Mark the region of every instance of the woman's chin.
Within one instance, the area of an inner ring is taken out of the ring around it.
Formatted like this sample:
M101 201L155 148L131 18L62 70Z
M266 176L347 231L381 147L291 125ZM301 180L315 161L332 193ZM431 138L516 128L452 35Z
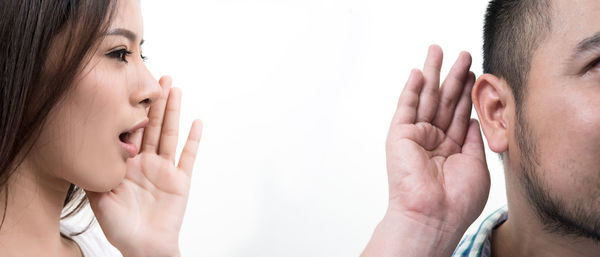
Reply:
M115 189L119 186L122 181L118 183L114 183L103 185L94 185L82 187L85 191L87 191L99 193L103 193L111 191Z
M80 188L85 189L83 190L100 193L108 192L118 187L124 180L125 176L125 171L120 174L110 174L110 176L102 176L101 178L97 178L92 181L87 181L87 183L82 183L78 184Z

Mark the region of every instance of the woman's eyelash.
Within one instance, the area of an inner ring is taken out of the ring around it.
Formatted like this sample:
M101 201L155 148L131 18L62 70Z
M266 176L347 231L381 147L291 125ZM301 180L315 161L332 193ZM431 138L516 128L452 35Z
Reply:
M106 54L106 55L112 58L118 59L119 61L123 62L128 63L127 58L127 57L133 53L134 52L129 51L126 49L119 49ZM147 56L140 54L140 58L145 62L148 59Z
M118 59L118 60L123 62L128 63L127 59L128 58L126 57L133 53L132 52L127 50L128 49L120 49L110 52L107 54L106 55L112 58Z

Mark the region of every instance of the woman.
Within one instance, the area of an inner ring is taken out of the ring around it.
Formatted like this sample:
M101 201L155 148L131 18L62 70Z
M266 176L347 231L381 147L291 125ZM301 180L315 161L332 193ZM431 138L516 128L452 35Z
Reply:
M157 83L145 66L141 50L143 29L139 0L3 0L0 4L0 106L0 121L2 133L0 148L0 209L3 218L0 227L0 256L100 256L109 245L98 245L97 237L84 231L80 236L60 222L63 209L78 211L84 204L78 201L78 191L85 190L95 216L107 239L125 256L179 256L178 237L188 196L192 168L201 134L200 121L194 121L179 161L175 164L181 92L172 87L170 78L164 77Z

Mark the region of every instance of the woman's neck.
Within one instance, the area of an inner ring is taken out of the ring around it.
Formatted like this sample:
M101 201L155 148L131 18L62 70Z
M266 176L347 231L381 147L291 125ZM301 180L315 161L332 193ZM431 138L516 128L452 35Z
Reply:
M45 172L33 162L26 159L14 172L0 198L0 210L5 212L4 222L0 228L0 252L9 256L17 255L22 256L72 256L78 252L72 250L77 246L67 239L60 236L60 219L64 202L70 183Z

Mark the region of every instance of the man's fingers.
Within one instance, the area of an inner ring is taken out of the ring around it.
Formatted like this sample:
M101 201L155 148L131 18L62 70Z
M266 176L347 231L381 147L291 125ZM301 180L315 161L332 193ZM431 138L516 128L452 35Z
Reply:
M461 52L455 63L448 74L441 87L440 92L441 90L438 108L432 124L444 131L446 131L450 124L453 118L453 114L455 113L456 106L459 101L468 77L470 65L471 65L471 55L467 52Z
M478 158L485 161L485 154L484 145L478 121L473 118L470 123L464 144L462 148L462 153L470 156Z
M150 152L155 153L157 152L160 136L161 129L163 122L164 113L166 102L168 97L172 82L171 78L167 76L163 76L159 81L162 89L162 97L155 103L153 103L148 114L149 122L148 126L144 129L143 142L142 140L141 152Z
M397 109L394 115L393 122L395 124L399 123L402 124L411 124L415 122L417 115L417 110L419 102L419 96L421 92L423 85L423 74L417 69L413 69L410 74L406 84L403 89L399 99Z
M442 64L443 54L441 48L435 44L429 47L428 55L423 69L424 81L424 86L420 96L416 122L431 122L435 116L437 109L439 93L440 70Z
M191 176L195 160L197 153L199 143L201 139L202 131L203 127L200 120L195 120L192 125L186 142L183 149L179 160L178 167L184 171L188 176Z
M180 114L181 92L178 88L172 88L169 93L169 96L166 105L165 112L161 129L160 137L160 141L159 145L158 154L170 160L174 163L176 147L177 145L179 122Z
M470 71L468 77L464 84L465 84L459 101L457 104L452 120L445 134L460 146L463 144L469 126L469 122L471 114L472 106L471 93L475 80L475 74Z

